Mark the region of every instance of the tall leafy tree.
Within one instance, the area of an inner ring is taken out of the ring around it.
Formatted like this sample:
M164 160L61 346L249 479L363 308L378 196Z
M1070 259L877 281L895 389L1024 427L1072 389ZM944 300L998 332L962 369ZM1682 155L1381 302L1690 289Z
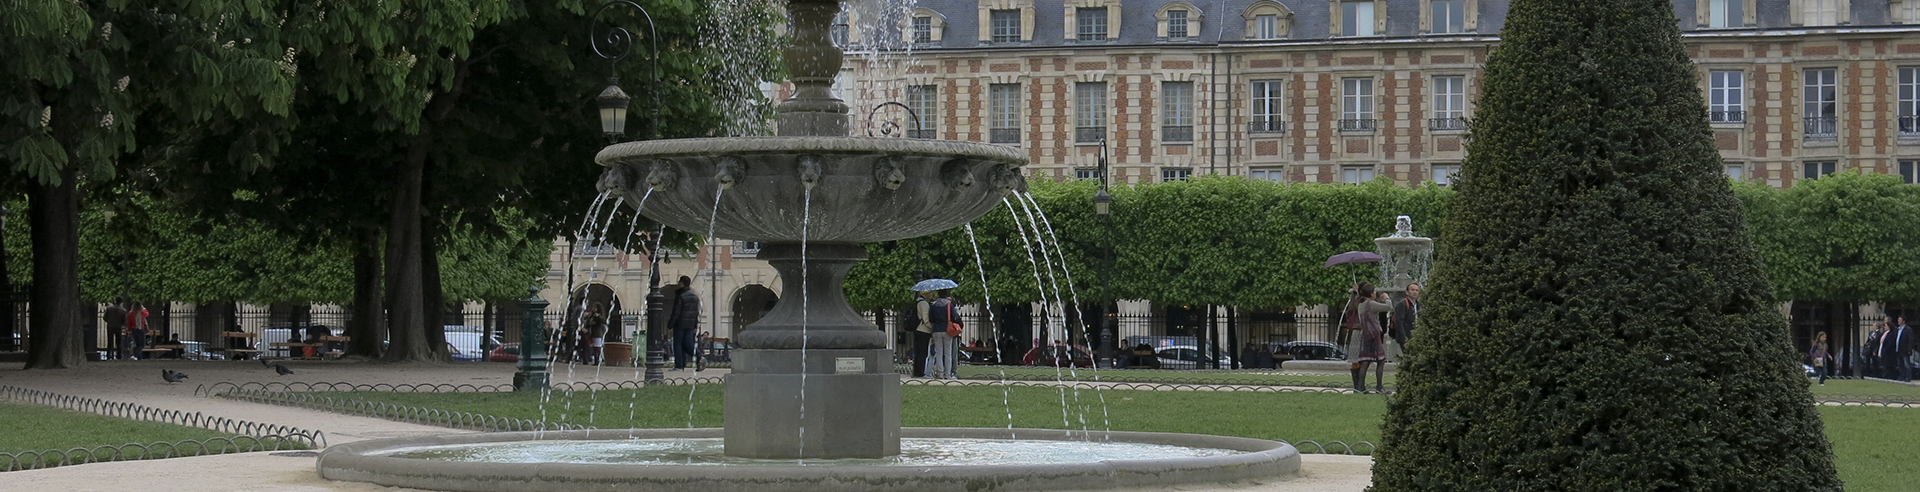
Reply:
M1664 0L1515 0L1497 49L1489 60L1469 151L1448 216L1431 289L1386 417L1371 490L1709 490L1786 491L1839 490L1831 453L1737 200L1723 175L1690 60L1682 47L1671 2Z
M136 4L119 0L62 2L8 2L0 15L0 84L0 156L7 162L10 184L27 189L34 256L30 353L27 368L69 368L81 360L78 251L80 182L112 176L120 159L136 148L136 120L144 113L160 113L177 122L203 121L216 115L285 113L292 78L271 61L281 57L273 36L280 17L263 2L242 0L202 2L161 1Z

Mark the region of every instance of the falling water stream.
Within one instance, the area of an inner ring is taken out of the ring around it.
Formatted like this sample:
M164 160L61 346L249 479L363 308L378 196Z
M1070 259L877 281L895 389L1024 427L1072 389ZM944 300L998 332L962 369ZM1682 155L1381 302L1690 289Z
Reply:
M983 261L975 235L970 222L964 226L976 260L976 267L979 272L984 305L988 316L988 325L992 327L992 339L995 349L993 353L996 365L1003 366L999 369L1000 377L1000 385L1003 391L1003 405L1007 416L1009 438L1017 439L1010 402L1010 389L1001 355L1006 348L1001 346L1003 342L1000 338L999 325L995 322L990 293Z
M811 196L812 184L807 184L804 191L801 236L801 290L802 304L801 329L802 333L801 354L801 371L799 420L802 424L799 428L798 455L805 456L806 391L808 374L807 353L810 343L808 336L808 313L810 299L808 285L808 245L811 209ZM803 465L805 460L795 460Z
M718 257L715 248L715 236L718 209L727 187L721 187L717 190L710 216L709 226L707 237L709 268L715 271L717 282ZM695 397L698 387L698 377L688 378L689 387L686 428L694 428ZM697 347L692 355L696 368L701 367L699 359L705 347ZM710 329L717 329L718 319L717 314L709 323ZM718 303L717 299L710 298L709 303ZM676 341L676 344L682 344L684 341ZM699 340L695 334L695 340Z
M1019 212L1013 208L1012 201L1003 198L1003 202L1007 207L1023 242L1036 285L1036 292L1040 295L1043 312L1052 315L1054 308L1045 297L1046 289L1039 273L1040 267L1033 254L1034 246L1027 233L1025 226L1020 225ZM1064 380L1064 375L1060 370L1057 362L1053 364L1056 371L1056 386L1060 393L1063 424L1063 430L1071 437L1071 424ZM1052 350L1049 341L1050 330L1043 329L1040 334L1039 343L1040 353L1045 354ZM1048 326L1054 325L1048 322ZM1069 360L1071 355L1069 350Z
M1037 214L1041 225L1045 226L1047 239L1051 239L1055 246L1053 250L1057 256L1077 313L1081 315L1081 332L1083 337L1092 337L1093 335L1086 327L1084 312L1079 312L1078 308L1082 305L1073 283L1064 249L1044 212L1034 197L1030 193L1014 192L1030 205L1030 213ZM1110 438L1111 428L1110 419L1102 385L1100 384L1098 359L1095 359L1092 369L1094 376L1094 389L1100 403L1104 431ZM1069 373L1076 382L1080 380L1074 367L1069 363ZM1076 383L1075 402L1079 402L1078 384ZM1082 414L1083 433L1085 430L1085 420ZM1055 296L1059 294L1057 284L1055 285Z

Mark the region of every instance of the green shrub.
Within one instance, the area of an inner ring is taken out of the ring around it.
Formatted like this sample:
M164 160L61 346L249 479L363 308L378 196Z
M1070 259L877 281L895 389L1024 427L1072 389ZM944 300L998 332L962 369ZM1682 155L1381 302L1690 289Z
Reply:
M1691 61L1682 48L1671 2L1664 0L1516 0L1486 74L1469 152L1448 211L1432 287L1385 423L1374 474L1374 491L1519 490L1594 491L1649 490L1801 491L1840 489L1828 445L1762 269L1761 258L1745 228L1741 207L1722 172Z

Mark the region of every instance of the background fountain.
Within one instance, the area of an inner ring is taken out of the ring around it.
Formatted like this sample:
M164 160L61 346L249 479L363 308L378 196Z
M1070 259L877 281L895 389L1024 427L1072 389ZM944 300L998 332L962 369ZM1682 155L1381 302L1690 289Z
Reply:
M732 371L726 378L724 428L603 431L584 431L463 435L362 442L328 448L318 460L325 478L440 490L934 490L1078 490L1151 487L1285 477L1299 470L1300 456L1290 445L1265 440L1180 434L1009 429L900 429L900 383L884 333L849 306L842 287L848 270L865 256L861 243L918 237L965 225L1026 186L1018 169L1028 161L1016 148L978 143L898 138L848 137L847 106L829 92L843 55L829 40L829 25L840 7L838 0L790 0L788 10L796 44L784 51L784 63L797 91L777 108L778 136L641 141L608 146L596 158L607 169L597 185L604 191L645 198L641 214L677 229L765 243L758 255L779 271L785 292L772 312L737 334ZM990 439L1013 450L962 463L944 458L962 451L959 439ZM902 456L902 436L920 439ZM711 453L713 437L723 437L723 453ZM546 449L526 456L527 445Z
M1424 285L1431 266L1433 243L1431 238L1415 236L1412 231L1411 217L1402 215L1396 218L1396 229L1393 234L1375 239L1376 248L1382 259L1380 285L1376 291L1393 293L1395 303L1403 294L1407 286L1416 283Z

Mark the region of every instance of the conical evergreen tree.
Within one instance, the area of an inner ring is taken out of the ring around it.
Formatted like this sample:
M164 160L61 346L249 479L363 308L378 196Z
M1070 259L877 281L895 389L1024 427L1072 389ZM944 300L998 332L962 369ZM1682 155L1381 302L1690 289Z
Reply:
M1711 136L1693 64L1684 50L1670 0L1514 0L1499 45L1486 66L1482 97L1426 303L1385 422L1372 491L1631 490L1794 491L1840 490L1829 447L1780 315Z

